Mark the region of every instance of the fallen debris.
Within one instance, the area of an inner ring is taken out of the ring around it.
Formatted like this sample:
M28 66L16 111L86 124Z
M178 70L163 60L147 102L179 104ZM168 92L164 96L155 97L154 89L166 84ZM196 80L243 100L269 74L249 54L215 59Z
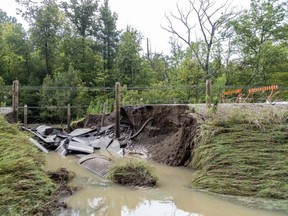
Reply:
M34 139L33 138L29 138L29 141L32 143L43 152L46 154L48 154L48 150L38 142Z
M112 146L108 149L118 153L120 149L120 144L113 137L113 125L106 126L98 129L92 128L78 128L70 133L63 132L59 129L44 125L40 125L35 129L28 128L23 126L22 129L26 130L30 132L34 135L45 145L48 150L54 150L63 156L70 154L82 153L87 154L93 154L95 149L107 149L110 145Z
M91 154L94 153L94 148L90 146L86 145L76 141L70 141L67 148L68 150L80 152L85 153Z
M107 157L93 154L92 154L81 157L77 163L86 168L99 176L103 177L107 177L108 170L109 168L112 164L113 163L111 159Z
M22 128L34 134L46 149L56 151L59 155L64 156L72 154L77 156L82 155L82 157L93 155L96 151L100 149L121 155L131 152L146 159L151 159L157 162L175 166L181 166L189 163L194 145L193 139L196 133L197 125L196 119L192 116L188 106L184 105L177 106L152 106L130 107L121 107L120 138L115 139L115 112L105 116L104 121L102 116L95 116L89 115L84 121L86 126L90 127L77 128L68 133L59 129L44 125L39 126L35 129L31 128L23 127ZM92 168L95 161L104 159L95 158L80 164L101 176L105 175L97 169L104 170L99 167Z

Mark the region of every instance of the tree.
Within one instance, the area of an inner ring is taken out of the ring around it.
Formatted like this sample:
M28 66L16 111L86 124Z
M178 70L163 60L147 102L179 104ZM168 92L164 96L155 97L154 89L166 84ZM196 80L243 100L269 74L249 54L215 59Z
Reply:
M21 11L24 18L29 22L30 26L31 39L36 47L40 50L45 62L45 68L46 74L52 74L53 70L54 60L55 55L57 46L57 35L61 24L59 15L60 13L59 8L55 0L43 0L39 3L28 0L17 0L18 3L26 8L26 11Z
M141 44L142 36L137 30L128 26L125 32L121 35L120 39L119 46L116 58L117 78L123 85L132 86L143 84L148 84L145 82L147 77L143 76L143 71L141 71L142 60L140 54L141 49L142 51Z
M95 32L97 32L98 28L96 25L96 13L98 9L98 0L80 0L80 2L77 0L70 0L70 5L66 2L62 2L62 6L64 9L67 16L70 20L72 24L76 27L76 30L77 34L81 37L82 41L82 47L81 51L82 55L82 62L85 61L86 37L90 35L91 36L93 36Z
M60 72L56 71L53 77L49 75L46 76L43 83L42 88L40 92L40 103L41 107L46 107L41 111L40 115L42 119L48 120L52 122L56 120L59 122L59 120L62 122L66 120L66 115L67 109L63 108L69 104L72 106L75 105L80 106L84 104L78 104L80 95L87 97L84 90L77 91L76 88L82 89L82 82L79 77L77 71L70 66L66 72ZM83 108L81 113L75 113L74 110L72 114L74 118L77 114L82 115L86 112Z
M185 87L186 93L185 91L185 96L183 99L188 102L192 102L191 101L193 95L195 99L195 102L198 102L200 98L201 92L201 84L205 79L205 73L201 67L199 67L197 61L193 60L191 60L191 55L190 57L188 52L185 58L178 70L178 76L177 85L179 85Z
M117 18L117 14L111 12L110 8L109 7L109 1L105 0L103 7L102 5L100 9L99 28L99 32L98 34L100 46L100 51L101 49L104 65L103 63L103 68L106 74L106 80L105 85L112 86L114 85L113 78L114 62L118 45L119 39L120 31L117 31L116 24Z
M161 82L168 83L169 81L169 68L168 57L158 53L154 53L152 56L151 54L149 60L153 73L152 82L154 83Z
M56 4L55 0L45 0L43 6L38 9L35 14L35 21L31 29L31 35L35 42L37 47L39 47L45 60L45 64L46 74L52 74L53 70L54 60L56 52L57 46L57 34L60 27L59 9L57 4Z
M16 23L17 21L15 17L8 16L6 12L0 9L0 24L9 23Z
M231 22L230 25L234 31L235 35L233 43L236 48L234 49L241 55L237 55L241 63L240 66L241 70L249 74L245 84L248 85L251 83L258 84L265 84L267 81L275 65L279 64L287 58L287 54L283 45L288 38L287 31L287 18L285 18L287 2L278 0L251 0L250 10L245 10L241 16Z
M233 12L228 12L229 6L227 1L222 5L216 7L216 1L204 0L195 1L189 0L189 6L190 6L188 10L183 10L177 4L177 15L171 13L170 16L166 16L169 23L167 27L162 27L167 31L176 36L189 46L188 47L193 51L195 56L200 67L205 71L206 75L206 102L209 107L211 104L211 70L210 72L211 55L213 51L213 47L216 42L218 42L221 29L229 20L233 18L234 14ZM178 21L186 30L186 35L181 34L180 30L177 30L173 21ZM200 31L200 39L196 39L196 42L193 42L192 37L193 29L197 29L196 34ZM193 14L196 18L197 22L190 21L191 18L193 21ZM199 53L200 48L201 52Z
M0 10L0 41L1 45L0 50L0 75L4 79L5 83L10 84L17 78L22 84L27 84L29 76L29 57L28 52L27 35L21 24L17 23L16 19L12 17L8 17L6 13Z
M75 31L71 30L71 38L65 41L66 45L66 49L72 58L73 62L73 67L79 71L81 80L88 86L103 85L104 81L103 66L103 59L101 55L101 51L95 48L98 42L98 38L99 24L97 21L97 17L99 17L98 0L83 0L79 1L75 0L70 0L70 3L62 2L62 6L64 9L66 15L70 21L73 27L75 27ZM73 42L71 45L71 40Z
M23 84L27 83L29 71L27 69L25 63L26 63L25 54L26 43L24 38L26 34L23 28L19 25L12 23L7 23L2 26L2 44L0 52L2 67L2 73L0 71L0 75L2 74L7 84L12 84L13 80L17 79Z

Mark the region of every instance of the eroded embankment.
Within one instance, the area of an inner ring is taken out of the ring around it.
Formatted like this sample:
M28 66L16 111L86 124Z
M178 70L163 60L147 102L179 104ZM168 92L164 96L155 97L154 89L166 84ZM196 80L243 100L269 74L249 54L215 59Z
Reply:
M193 159L190 165L199 171L196 177L192 182L192 187L222 194L250 196L259 197L283 199L288 199L288 113L287 108L267 107L260 107L252 106L245 109L228 109L221 115L216 115L212 118L208 119L201 124L197 134L197 145L193 153Z
M121 107L121 133L119 141L123 144L127 145L127 153L144 154L146 158L150 159L156 162L163 163L170 165L176 166L189 165L191 157L191 152L194 147L193 137L195 136L197 127L197 120L191 115L191 111L187 105L159 105L151 106L132 107ZM99 128L102 120L103 126L113 125L115 121L115 112L104 116L98 116L88 115L82 122L78 122L78 125L82 125L88 127L94 127Z
M197 127L197 120L190 114L189 107L184 105L180 105L178 106L146 106L135 108L130 107L125 109L126 116L123 120L123 122L130 122L134 131L139 131L146 122L151 119L147 125L139 134L139 136L135 137L132 141L129 149L132 150L135 148L146 148L149 158L156 162L163 163L174 166L181 166L189 164L191 157L191 152L194 147L193 137L195 136Z

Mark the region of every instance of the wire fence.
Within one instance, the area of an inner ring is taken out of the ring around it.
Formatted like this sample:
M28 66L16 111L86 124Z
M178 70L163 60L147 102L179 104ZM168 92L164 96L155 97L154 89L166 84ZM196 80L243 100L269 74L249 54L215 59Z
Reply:
M192 93L185 99L177 97L179 91L187 90L194 91L195 86L170 86L148 87L124 87L124 98L122 98L122 104L126 106L132 105L143 104L180 104L194 102L201 102L201 100L205 94L205 86L197 86L199 93L198 91L198 96L199 100L197 101L196 97ZM33 97L39 97L41 92L47 92L51 94L51 97L54 97L53 92L67 92L67 91L76 93L79 92L91 92L89 93L97 92L102 95L102 98L105 98L105 94L110 96L114 94L115 91L113 87L60 87L24 86L19 85L19 109L23 108L27 101L25 99ZM0 107L8 106L12 106L12 86L0 86ZM161 98L156 98L156 97L147 99L142 97L141 92L147 92L149 91L156 91L161 91ZM65 109L67 106L59 106L55 105L41 106L33 105L33 104L28 107L31 109L55 109L53 108ZM222 89L227 91L233 89L243 89L243 92L250 88L259 88L262 86L224 86ZM280 86L279 89L280 93L282 93L276 100L286 100L287 98L283 97L283 93L287 93L288 93L288 87ZM263 102L263 101L268 93L263 92L258 94L256 98L256 102ZM90 102L85 104L71 105L71 108L87 108L90 106ZM134 96L139 93L139 97L135 97L130 99L125 98L126 93L129 97L129 92L134 92ZM232 102L235 96L231 95L227 100ZM72 100L67 103L72 104ZM171 94L172 91L176 94ZM94 96L97 97L97 94Z
M114 107L114 99L115 89L112 87L87 87L65 86L25 86L19 85L19 94L18 92L19 101L18 106L20 118L24 115L24 109L26 104L28 107L28 113L34 120L45 119L57 119L61 121L65 121L68 108L72 110L72 117L80 116L89 113L95 114L100 113L107 113L113 111ZM121 89L121 106L133 106L155 104L190 104L205 103L205 85L200 85L188 86L182 85L180 86L158 86L136 87L131 87L123 86ZM13 107L13 93L12 86L0 86L0 107ZM243 97L247 96L248 89L262 86L221 86L223 87L212 86L213 97L219 99L221 92L236 89L242 89ZM273 99L276 101L288 101L288 87L284 86L279 86L278 90L279 94ZM253 100L250 99L245 102L264 102L270 92L264 91L254 95ZM237 95L230 95L226 97L226 102L235 102Z

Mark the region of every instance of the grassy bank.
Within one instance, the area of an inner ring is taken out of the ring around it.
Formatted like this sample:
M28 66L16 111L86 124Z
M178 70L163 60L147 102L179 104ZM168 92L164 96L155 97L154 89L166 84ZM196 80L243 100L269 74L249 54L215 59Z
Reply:
M213 192L223 194L260 197L267 198L288 199L288 110L276 108L258 108L251 109L232 109L207 120L200 125L198 133L196 150L194 151L191 166L199 171L196 177L192 182L193 188L204 189Z
M0 114L0 198L0 215L34 215L36 210L44 205L48 200L56 188L55 184L48 178L47 174L43 172L44 160L45 158L43 154L28 141L26 134L18 130L17 126L8 124Z

